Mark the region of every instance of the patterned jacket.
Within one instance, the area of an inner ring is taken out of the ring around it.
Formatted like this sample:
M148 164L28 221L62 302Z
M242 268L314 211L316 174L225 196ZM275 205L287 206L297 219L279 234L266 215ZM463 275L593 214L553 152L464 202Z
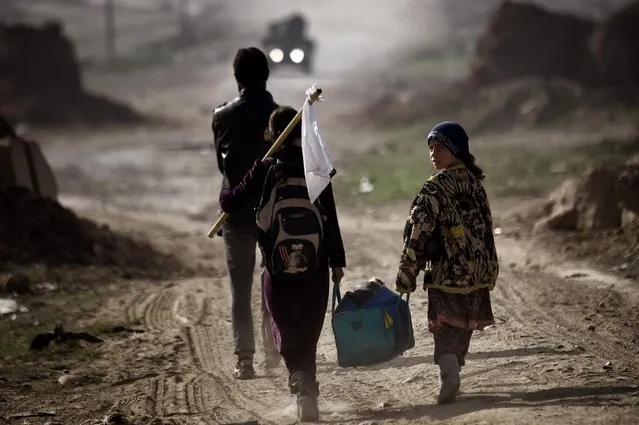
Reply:
M404 231L404 243L396 283L396 290L400 292L413 292L416 288L416 278L421 270L425 270L424 289L432 288L451 293L468 293L481 288L493 289L499 272L499 265L493 235L492 217L486 193L480 181L462 164L437 173L426 182L412 204Z

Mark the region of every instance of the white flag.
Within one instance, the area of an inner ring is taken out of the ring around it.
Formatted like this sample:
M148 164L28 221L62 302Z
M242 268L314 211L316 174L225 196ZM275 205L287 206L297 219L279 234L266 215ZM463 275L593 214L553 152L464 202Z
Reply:
M306 183L310 201L314 202L329 184L331 180L333 170L333 166L327 149L320 135L318 123L315 117L311 103L307 101L304 104L302 114L302 149L304 166Z

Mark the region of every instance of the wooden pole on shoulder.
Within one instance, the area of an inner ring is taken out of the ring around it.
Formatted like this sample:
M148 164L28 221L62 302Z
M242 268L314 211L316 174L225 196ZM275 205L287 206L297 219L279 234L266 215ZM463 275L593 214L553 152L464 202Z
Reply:
M301 119L303 111L303 107L302 107L273 144L263 158L263 160L273 155L278 149ZM223 213L217 220L210 229L208 233L208 238L213 238L226 220L230 214ZM322 93L322 89L313 87L307 91L308 96L305 102L312 104L319 98Z

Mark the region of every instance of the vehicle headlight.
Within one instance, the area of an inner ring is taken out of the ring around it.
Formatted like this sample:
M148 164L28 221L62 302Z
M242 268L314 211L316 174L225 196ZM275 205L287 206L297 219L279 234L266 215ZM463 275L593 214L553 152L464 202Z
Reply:
M305 55L303 50L296 48L297 49L293 49L290 53L289 56L291 60L292 61L297 64L301 63L304 59Z
M277 48L273 48L275 49L270 50L269 55L270 59L274 62L276 63L280 63L284 58L284 53L281 49Z

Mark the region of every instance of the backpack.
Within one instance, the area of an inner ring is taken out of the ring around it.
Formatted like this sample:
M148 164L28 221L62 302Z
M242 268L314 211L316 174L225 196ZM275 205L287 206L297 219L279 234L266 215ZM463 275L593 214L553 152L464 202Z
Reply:
M277 160L268 170L261 197L256 213L259 244L265 261L265 265L270 275L281 281L302 280L314 277L320 264L321 247L324 237L324 230L325 219L318 201L311 203L308 196L303 166L295 163Z

